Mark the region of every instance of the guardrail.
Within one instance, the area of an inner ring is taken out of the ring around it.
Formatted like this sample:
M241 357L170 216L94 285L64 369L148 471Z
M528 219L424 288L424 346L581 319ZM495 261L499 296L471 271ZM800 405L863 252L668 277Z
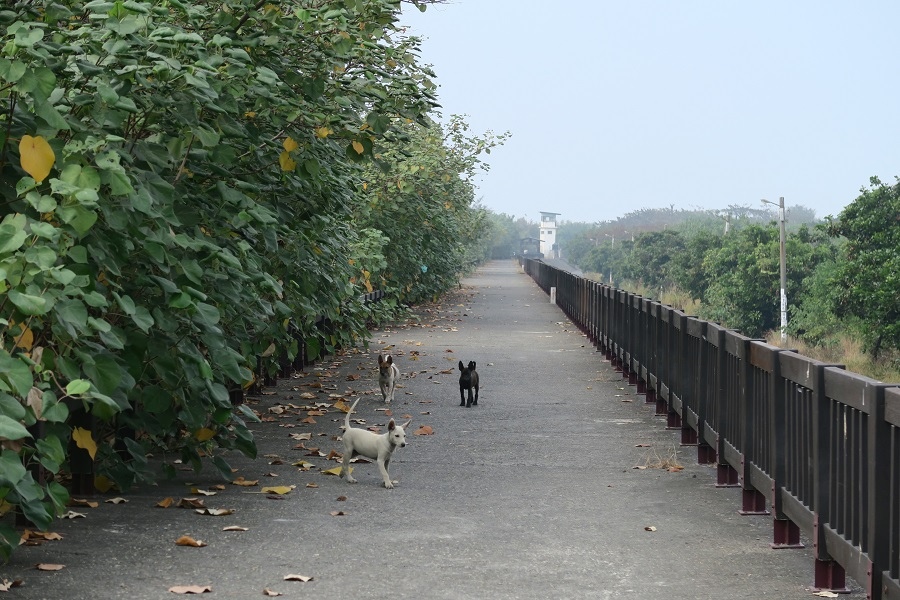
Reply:
M741 515L773 515L773 549L802 547L801 532L811 540L815 559L814 588L844 593L846 574L862 584L872 600L900 598L900 385L883 383L845 370L842 365L826 364L702 320L658 302L573 275L535 260L524 260L524 269L547 294L555 287L557 304L637 389L673 429L680 430L682 445L696 445L698 462L717 465L717 486L742 488Z

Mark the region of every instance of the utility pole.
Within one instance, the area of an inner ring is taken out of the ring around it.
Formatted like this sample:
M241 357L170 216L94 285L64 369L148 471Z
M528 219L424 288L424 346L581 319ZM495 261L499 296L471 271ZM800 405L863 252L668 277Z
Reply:
M787 313L786 278L786 261L785 238L785 214L784 197L780 197L778 205L780 214L780 320L781 341L783 345L786 341ZM762 202L774 205L777 205L773 202L763 199Z

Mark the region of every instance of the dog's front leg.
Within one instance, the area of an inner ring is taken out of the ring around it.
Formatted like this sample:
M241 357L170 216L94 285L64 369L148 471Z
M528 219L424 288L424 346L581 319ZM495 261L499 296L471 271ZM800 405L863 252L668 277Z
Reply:
M385 488L390 489L394 487L388 473L387 467L389 464L390 460L389 458L385 459L381 457L377 458L377 463L383 477L384 484Z

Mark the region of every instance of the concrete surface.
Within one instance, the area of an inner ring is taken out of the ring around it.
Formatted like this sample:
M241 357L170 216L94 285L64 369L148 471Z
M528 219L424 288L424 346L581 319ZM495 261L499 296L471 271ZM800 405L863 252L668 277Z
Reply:
M715 468L696 465L694 449L678 447L678 438L629 387L513 261L489 262L443 303L419 308L417 321L377 331L369 345L326 360L254 399L252 407L271 420L255 426L261 454L257 462L231 456L237 475L260 483L255 488L231 485L204 499L206 507L235 509L231 516L205 516L184 508L154 508L161 499L195 497L190 488L206 489L223 481L211 470L123 494L128 504L107 504L103 495L97 508L72 508L87 517L57 522L53 529L64 539L21 548L0 571L0 577L25 581L7 597L25 599L177 598L168 588L179 585L211 586L212 591L200 597L239 599L263 597L265 588L288 598L545 599L799 599L812 597L813 560L810 550L770 550L771 517L740 517L740 491L715 488ZM385 348L392 352L404 376L390 411L399 421L411 416L407 447L396 451L390 470L397 487L384 490L375 464L356 464L354 486L320 471L340 464L323 456L307 456L310 447L325 455L342 449L337 437L344 415L331 407L308 423L306 406L363 396L355 416L370 426L388 422L377 386L376 352ZM482 383L478 407L459 408L457 361L476 360ZM260 493L261 486L297 486L283 497ZM182 534L209 544L199 548L175 546ZM64 564L64 569L47 573L33 568L38 563ZM290 573L313 577L307 582L283 580ZM685 468L674 472L655 467L677 463ZM315 465L307 472L292 464L302 460ZM293 439L291 434L311 433L309 441ZM843 598L864 598L853 582L855 592ZM433 434L415 435L425 424ZM235 524L248 531L222 531Z

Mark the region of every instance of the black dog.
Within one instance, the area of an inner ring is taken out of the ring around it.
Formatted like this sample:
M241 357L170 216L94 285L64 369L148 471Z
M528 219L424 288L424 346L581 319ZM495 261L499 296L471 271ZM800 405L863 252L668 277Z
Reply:
M459 381L461 401L460 406L464 406L469 407L478 403L479 385L479 377L476 371L476 362L471 360L466 368L461 360L459 363L459 369L461 373ZM468 390L468 400L466 403L465 391ZM474 390L474 401L473 398L473 388Z

